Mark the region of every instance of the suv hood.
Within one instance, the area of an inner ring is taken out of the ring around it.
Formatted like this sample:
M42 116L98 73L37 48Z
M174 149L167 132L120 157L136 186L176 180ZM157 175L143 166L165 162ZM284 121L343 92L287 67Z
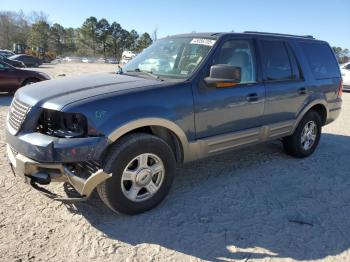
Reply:
M156 80L109 73L100 74L86 75L75 77L66 77L59 79L40 82L32 85L23 87L17 91L15 97L21 101L31 106L42 107L55 110L60 110L65 106L71 103L84 99L108 93L121 92L127 90L143 87L156 85L160 82Z

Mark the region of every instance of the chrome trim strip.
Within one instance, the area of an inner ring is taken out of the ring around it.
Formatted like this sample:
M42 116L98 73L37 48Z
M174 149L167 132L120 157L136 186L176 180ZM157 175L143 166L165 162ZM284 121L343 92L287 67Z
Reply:
M266 125L261 127L230 133L208 138L209 139L200 139L193 143L190 143L190 147L188 147L192 150L188 154L193 157L190 161L206 157L225 151L233 149L240 148L247 145L252 145L257 143L264 142L270 140L275 139L292 134L292 131L296 120L291 120L289 121L284 121L270 126Z

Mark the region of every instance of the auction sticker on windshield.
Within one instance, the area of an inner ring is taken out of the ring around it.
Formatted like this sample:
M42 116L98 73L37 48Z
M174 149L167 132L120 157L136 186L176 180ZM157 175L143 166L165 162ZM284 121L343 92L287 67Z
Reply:
M199 38L195 38L189 43L193 44L204 45L209 46L213 46L215 44L216 40L211 39Z

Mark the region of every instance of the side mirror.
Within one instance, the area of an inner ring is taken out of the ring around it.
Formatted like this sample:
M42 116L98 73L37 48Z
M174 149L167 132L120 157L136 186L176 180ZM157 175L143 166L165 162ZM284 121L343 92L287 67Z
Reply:
M219 88L232 87L240 83L241 79L241 68L239 67L234 66L225 64L217 64L219 65L215 65L211 66L210 71L210 76L203 79L208 86L213 87Z

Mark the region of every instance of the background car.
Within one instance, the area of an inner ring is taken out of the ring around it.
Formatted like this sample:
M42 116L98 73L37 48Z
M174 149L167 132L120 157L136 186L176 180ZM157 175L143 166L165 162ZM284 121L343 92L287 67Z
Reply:
M17 54L19 55L14 55L9 57L9 59L16 60L23 62L27 67L38 67L41 63L40 59L39 59L36 57L28 55L22 54Z
M122 57L121 62L120 60L121 65L123 65L127 63L134 58L137 54L131 51L126 51L128 50L124 51L123 50Z
M0 50L0 54L6 57L9 57L14 55L16 54L9 50Z
M99 63L108 63L108 60L106 58L102 57L101 57L94 62Z
M0 92L5 92L14 93L18 89L23 86L42 81L51 79L47 74L40 72L29 70L25 70L16 68L4 62L0 61Z
M77 63L81 62L81 59L78 57L68 57L68 56L64 58L63 57L62 62L64 62Z
M119 61L115 58L109 58L108 60L107 58L107 63L112 64L118 64Z
M94 63L95 61L95 59L93 58L89 58L85 57L83 58L82 58L81 62L86 63Z
M25 68L26 67L24 63L20 61L9 59L5 56L4 57L1 53L0 55L0 61L2 61L6 63L15 67L21 68Z
M341 70L341 72L343 80L343 89L346 90L350 91L350 62L345 64L344 64L340 66Z

